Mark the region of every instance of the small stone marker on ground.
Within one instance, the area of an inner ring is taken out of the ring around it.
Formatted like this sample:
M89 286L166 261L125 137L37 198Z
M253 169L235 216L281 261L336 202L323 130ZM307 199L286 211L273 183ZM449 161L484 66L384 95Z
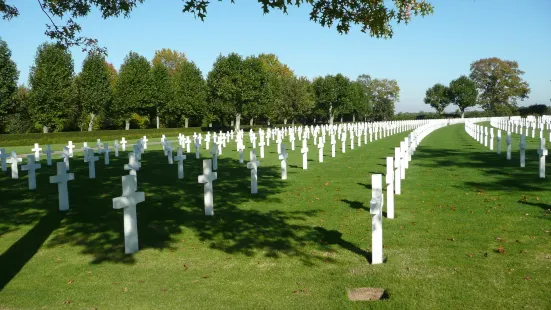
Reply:
M29 190L37 189L36 188L36 170L41 168L40 164L35 163L35 155L27 155L27 163L26 165L22 165L21 167L23 171L28 171L28 182Z
M217 179L217 172L213 172L211 169L211 160L206 158L203 162L203 174L198 176L198 183L204 183L204 209L205 215L209 216L213 216L214 212L213 207L214 207L213 200L213 181Z
M64 162L57 162L57 175L53 176L50 176L50 183L58 183L59 209L61 211L65 211L69 210L69 206L68 191L67 182L75 179L73 173L67 173L67 169Z
M183 179L184 177L184 167L183 162L186 158L186 155L181 154L183 153L182 147L178 147L177 152L177 156L174 157L174 160L177 161L178 165L178 179Z
M548 151L546 148L546 142L545 138L541 138L540 140L540 144L537 151L539 156L539 177L541 178L545 178L545 170L546 156L548 155Z
M11 165L11 175L12 179L17 179L19 178L18 171L18 163L23 161L22 160L22 159L17 157L17 155L15 151L12 151L8 160L8 164L9 162Z
M382 215L382 211L384 203L383 195L382 190L382 174L373 174L372 177L372 198L370 202L370 213L373 217L372 218L372 264L379 264L383 263L383 246Z
M384 293L385 295L385 290L382 288L357 288L355 289L349 289L348 292L348 299L352 301L375 301L383 299Z
M256 155L256 151L251 149L250 154L250 162L247 163L247 168L251 170L251 194L257 194L258 192L258 167L260 166L260 162L257 160Z
M123 192L121 197L113 198L113 209L124 209L123 221L124 223L125 249L125 254L131 254L137 252L139 249L138 236L137 219L136 206L137 204L145 201L145 196L144 192L137 192L137 180L130 175L126 175L121 177L122 180Z

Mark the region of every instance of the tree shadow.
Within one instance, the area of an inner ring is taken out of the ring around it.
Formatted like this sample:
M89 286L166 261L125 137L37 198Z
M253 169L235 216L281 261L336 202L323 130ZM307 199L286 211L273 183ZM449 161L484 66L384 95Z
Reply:
M247 255L262 255L275 258L286 256L298 257L305 265L311 265L328 259L321 256L313 255L303 249L305 244L317 244L320 238L312 234L313 228L303 222L317 214L319 210L298 211L260 210L245 207L245 202L280 203L279 199L273 196L283 191L287 183L281 179L280 167L276 164L272 166L261 166L258 171L259 179L259 194L250 195L250 170L233 158L218 158L218 178L214 183L214 217L204 216L203 185L197 182L197 176L202 174L202 160L196 160L193 152L184 163L185 179L177 180L177 164L169 165L162 151L147 151L142 157L142 168L138 173L138 191L145 191L146 201L137 205L139 241L139 249L172 249L178 241L174 238L185 229L191 231L211 248L228 253L241 253ZM50 168L42 161L42 168L37 173L38 190L28 191L26 173L19 180L12 180L8 174L0 173L0 188L3 188L0 210L0 236L14 232L26 225L35 225L0 256L0 290L9 283L41 247L53 248L68 245L73 246L82 254L90 256L92 265L105 262L131 264L136 262L134 255L124 255L124 243L122 210L112 210L112 198L122 195L121 176L128 174L123 168L128 156L122 151L119 158L112 157L110 166L104 166L102 157L96 164L96 179L88 179L88 167L77 154L71 162L71 173L75 173L75 180L69 182L70 211L64 212L58 211L57 185L49 183L49 176L55 175L55 162Z

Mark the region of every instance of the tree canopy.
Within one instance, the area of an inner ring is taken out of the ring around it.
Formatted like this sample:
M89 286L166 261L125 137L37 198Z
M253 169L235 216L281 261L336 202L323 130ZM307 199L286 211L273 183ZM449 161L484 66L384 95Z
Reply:
M393 0L393 5L383 0L349 0L345 1L323 0L258 0L264 13L269 13L274 10L283 11L286 15L289 7L305 5L312 6L309 15L311 20L325 27L331 27L335 24L337 32L345 34L349 32L352 26L358 26L362 32L378 38L390 38L393 34L392 23L409 23L413 16L425 16L433 13L433 6L425 0ZM106 52L105 48L100 48L96 39L79 35L83 28L74 20L86 16L94 9L98 10L104 19L121 16L129 17L133 9L144 2L143 0L38 0L38 4L49 20L44 33L49 37L65 47L80 46L85 50ZM207 16L210 1L204 0L184 0L183 13L190 13L204 21ZM20 13L15 4L10 0L0 0L0 14L7 20L17 17ZM65 23L61 24L54 21L64 19Z
M449 97L451 103L457 105L461 113L461 116L464 117L465 110L466 108L475 106L477 103L477 98L478 94L477 92L475 83L470 79L464 75L450 82L449 89Z
M110 73L107 65L104 56L98 53L93 54L89 54L83 62L82 69L78 80L77 87L79 88L80 102L82 105L83 112L89 115L89 120L88 131L92 131L95 118L98 114L106 110L112 98L112 91L110 83Z
M0 120L9 113L12 112L15 107L14 102L14 97L17 91L17 84L19 72L18 71L15 62L11 58L11 51L8 47L7 43L0 38Z
M494 114L502 114L509 115L513 109L516 109L518 100L527 99L530 92L529 84L520 77L525 73L519 69L517 61L502 60L496 57L492 58L481 59L472 63L470 67L470 77L475 84L479 95L479 103L486 111L490 111Z
M438 83L426 90L425 99L424 97L424 102L432 107L441 115L442 115L445 109L450 103L449 88L442 84Z

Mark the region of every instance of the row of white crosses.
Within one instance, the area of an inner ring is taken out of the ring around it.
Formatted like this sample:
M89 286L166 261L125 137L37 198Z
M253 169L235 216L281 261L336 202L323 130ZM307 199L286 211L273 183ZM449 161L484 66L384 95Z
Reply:
M395 157L386 157L386 191L387 195L386 200L387 219L393 219L395 212L394 195L401 195L401 180L405 180L405 170L415 151L420 142L429 134L435 130L459 121L448 121L436 120L425 124L415 129L400 143L400 147L395 148ZM370 213L372 216L372 264L382 264L384 259L383 252L383 215L384 200L382 174L374 174L371 181L372 189L372 197L370 203Z
M488 138L487 136L488 128L483 126L478 125L471 121L465 122L465 129L468 134L480 143L487 147L488 147ZM545 178L545 168L546 156L548 155L548 151L546 148L546 138L540 137L540 142L537 151L539 159L539 165L538 174L540 178ZM524 168L526 164L526 135L520 130L519 150L520 156L520 167ZM509 129L509 125L514 126L521 123L509 122L509 120L502 120L500 117L498 120L490 119L491 124L497 125L500 128L505 128ZM511 131L507 131L506 146L506 159L511 161L512 138ZM501 139L502 141L501 129L497 129L497 154L501 154ZM493 128L489 128L490 135L489 146L491 151L493 148Z
M530 116L525 118L517 117L495 117L491 118L491 125L495 127L505 131L509 131L518 134L523 134L523 133L527 136L536 137L536 130L540 129L539 130L539 139L544 138L544 128L549 132L549 141L551 141L551 118L548 116L538 117Z

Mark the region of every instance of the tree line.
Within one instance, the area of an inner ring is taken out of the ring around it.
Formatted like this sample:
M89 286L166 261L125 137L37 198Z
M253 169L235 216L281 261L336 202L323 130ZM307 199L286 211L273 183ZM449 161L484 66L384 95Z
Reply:
M374 78L364 74L353 80L341 74L323 76L312 79L297 75L274 54L262 54L245 57L235 53L218 56L206 78L194 62L186 58L184 54L170 49L157 50L151 61L135 52L129 52L118 70L108 63L103 53L92 52L84 59L80 73L75 74L73 57L64 46L53 43L45 43L39 46L29 74L28 86L17 85L19 73L6 43L0 39L0 130L10 133L66 131L132 128L204 126L232 126L238 129L244 119L251 124L332 122L336 120L390 120L394 114L395 103L399 98L399 86L395 80Z
M424 102L434 108L440 116L444 115L445 108L451 104L456 104L463 118L466 109L470 107L479 106L490 116L505 116L518 114L523 109L518 107L518 101L528 98L530 91L528 83L521 78L524 72L519 69L517 61L503 60L495 57L477 60L470 65L470 76L463 75L456 79L451 81L448 86L438 83L426 90Z

